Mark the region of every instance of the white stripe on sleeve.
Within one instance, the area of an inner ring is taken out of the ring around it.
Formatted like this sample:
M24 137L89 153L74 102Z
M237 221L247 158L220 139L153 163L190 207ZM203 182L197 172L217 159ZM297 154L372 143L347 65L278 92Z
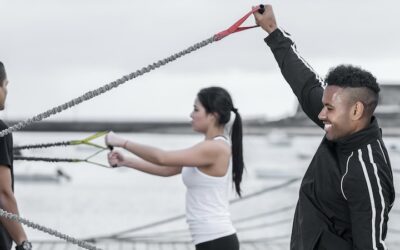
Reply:
M368 189L371 204L372 214L372 218L371 222L372 230L372 245L374 250L377 250L376 245L375 226L376 213L374 197L373 194L371 184L367 171L365 164L362 158L362 151L360 148L358 151L359 160L361 164L364 175Z
M385 205L384 198L382 192L382 188L380 180L378 173L377 166L374 160L372 153L371 145L370 144L366 147L368 148L369 158L372 165L374 169L374 172L375 176L378 186L382 209L380 218L379 233L379 240L382 245L385 248L383 249L387 249L387 248L383 240L382 239L382 230L384 218Z

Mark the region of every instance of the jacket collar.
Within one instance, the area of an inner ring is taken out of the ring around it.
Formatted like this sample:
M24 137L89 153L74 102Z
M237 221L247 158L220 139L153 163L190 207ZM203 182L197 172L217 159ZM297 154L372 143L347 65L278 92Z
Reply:
M376 117L372 116L370 125L366 128L362 130L333 142L327 140L329 145L330 144L336 144L337 146L341 151L348 152L352 151L368 144L372 142L378 140L376 139L381 138L382 133L380 128L379 127Z

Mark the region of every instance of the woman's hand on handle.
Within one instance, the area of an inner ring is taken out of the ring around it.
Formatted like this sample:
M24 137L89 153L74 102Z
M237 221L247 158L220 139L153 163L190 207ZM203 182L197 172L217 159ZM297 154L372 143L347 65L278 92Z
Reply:
M125 147L126 144L128 140L125 139L111 131L105 136L105 143L107 146L118 147Z
M109 152L108 155L108 161L110 166L115 167L119 167L123 165L124 165L125 158L123 154L121 152L112 150L114 151Z

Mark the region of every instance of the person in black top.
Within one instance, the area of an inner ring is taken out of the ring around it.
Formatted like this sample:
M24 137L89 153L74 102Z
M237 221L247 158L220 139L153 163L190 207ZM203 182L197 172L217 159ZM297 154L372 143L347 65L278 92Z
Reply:
M3 137L0 137L0 208L6 211L14 214L18 214L17 203L13 193L14 189L13 158L13 139L11 133ZM16 250L27 250L31 249L31 244L27 241L27 237L21 224L2 217L0 217L0 250L11 250L13 240L17 245ZM8 82L6 72L3 63L0 61L0 110L4 110L5 106L5 102L7 95L7 88ZM7 129L7 125L0 119L0 131Z
M395 195L392 170L387 150L382 139L382 133L374 113L378 101L380 88L372 74L360 68L349 65L340 65L330 70L324 82L297 52L295 45L288 34L277 27L276 20L271 6L266 4L264 14L255 13L256 23L269 33L265 41L271 49L284 77L292 89L307 116L325 131L325 135L314 156L307 170L300 186L299 197L294 217L290 249L295 250L311 250L315 249L336 250L361 249L387 249L384 241L386 237L389 212L393 206Z

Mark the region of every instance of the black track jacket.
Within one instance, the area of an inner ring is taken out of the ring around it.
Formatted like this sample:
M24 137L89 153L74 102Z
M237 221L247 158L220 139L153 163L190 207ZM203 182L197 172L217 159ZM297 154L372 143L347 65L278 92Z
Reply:
M334 142L328 140L324 137L307 170L301 184L293 225L291 240L291 250L312 250L316 249L335 250L342 250L355 249L359 250L386 249L384 241L386 237L387 229L388 215L394 201L395 196L392 170L388 154L382 139L382 134L375 117L373 118L369 127L347 137ZM321 79L298 53L294 44L287 33L281 30L277 29L264 39L271 49L284 77L291 87L307 116L322 128L323 124L318 118L318 114L323 109L322 97L325 84Z

